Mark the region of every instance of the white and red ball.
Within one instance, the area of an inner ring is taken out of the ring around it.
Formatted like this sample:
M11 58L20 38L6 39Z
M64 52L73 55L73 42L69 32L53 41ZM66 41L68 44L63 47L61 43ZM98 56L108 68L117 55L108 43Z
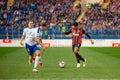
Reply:
M65 67L65 63L66 62L63 61L59 62L59 66L60 68L64 68Z

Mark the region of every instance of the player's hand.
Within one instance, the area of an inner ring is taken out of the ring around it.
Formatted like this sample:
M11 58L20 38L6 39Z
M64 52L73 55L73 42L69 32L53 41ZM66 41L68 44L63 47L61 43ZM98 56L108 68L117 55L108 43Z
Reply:
M46 48L45 46L41 49L43 49L44 52Z
M42 50L45 51L46 47L47 46L42 45Z
M91 40L91 44L94 44L94 42L95 41Z
M24 43L20 42L20 45L23 46L23 44Z

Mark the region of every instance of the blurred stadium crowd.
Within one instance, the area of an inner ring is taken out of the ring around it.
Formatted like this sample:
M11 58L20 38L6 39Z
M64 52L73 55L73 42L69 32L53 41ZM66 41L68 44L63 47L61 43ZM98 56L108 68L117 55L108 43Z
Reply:
M28 1L28 2L24 0L15 0L13 5L8 9L7 6L7 0L1 0L0 5L0 39L8 38L20 38L24 28L27 27L27 23L30 19L31 20L34 22L34 26L37 27L39 26L42 21L43 21L47 22L48 26L47 25L47 30L45 31L44 32L43 38L68 38L64 36L61 36L61 32L67 31L71 28L72 24L78 17L81 13L81 5L76 6L75 10L73 12L73 4L74 0L37 0L32 3ZM100 4L89 4L88 9L88 10L85 15L79 23L80 25L80 27L84 28L88 33L92 35L93 38L120 38L120 4L119 0L111 0L111 2L107 8L108 9L102 9Z

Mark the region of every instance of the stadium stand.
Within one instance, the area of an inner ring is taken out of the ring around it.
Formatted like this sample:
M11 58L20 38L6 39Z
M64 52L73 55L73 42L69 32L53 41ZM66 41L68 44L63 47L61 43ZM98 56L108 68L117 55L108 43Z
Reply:
M34 0L33 4L32 2L28 0L27 1L23 0L15 0L13 4L13 6L12 4L8 10L7 9L7 0L2 0L0 3L0 39L6 39L4 38L15 39L19 39L21 36L24 28L27 27L27 23L29 20L33 20L34 22L34 26L38 27L42 21L43 21L47 22L48 26L47 25L47 30L45 31L44 32L43 38L45 39L49 38L62 39L68 39L71 37L63 36L61 34L61 32L66 31L67 31L71 28L72 24L77 18L80 15L81 11L81 5L79 4L73 12L73 6L74 0ZM98 4L90 4L89 8L85 15L79 23L80 25L80 27L84 28L88 33L92 35L92 38L97 39L120 39L120 14L120 4L118 0L111 0L111 2L106 9L102 9L100 5Z

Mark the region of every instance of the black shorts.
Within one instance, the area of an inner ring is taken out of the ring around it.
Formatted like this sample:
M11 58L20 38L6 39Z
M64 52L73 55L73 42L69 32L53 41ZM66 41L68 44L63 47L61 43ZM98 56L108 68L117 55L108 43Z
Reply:
M74 48L77 47L78 47L78 51L80 49L81 45L82 44L74 44L73 46L72 44L72 49L74 53Z

